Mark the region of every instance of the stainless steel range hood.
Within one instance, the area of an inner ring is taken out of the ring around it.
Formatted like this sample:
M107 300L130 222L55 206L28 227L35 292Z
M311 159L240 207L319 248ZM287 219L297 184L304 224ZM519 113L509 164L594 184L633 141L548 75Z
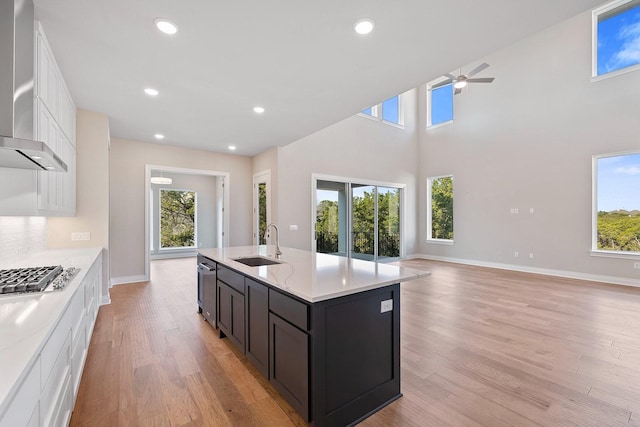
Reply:
M34 141L33 129L34 103L34 7L33 0L0 0L0 167L60 171L67 172L67 166L45 143Z

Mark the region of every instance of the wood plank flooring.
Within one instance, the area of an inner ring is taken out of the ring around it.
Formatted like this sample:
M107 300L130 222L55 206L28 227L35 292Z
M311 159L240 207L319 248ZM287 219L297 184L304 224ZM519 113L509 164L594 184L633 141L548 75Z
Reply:
M362 422L361 426L640 426L640 289L423 260L401 261L402 265L431 270L431 277L401 284L401 386L403 397ZM111 289L111 304L100 309L71 423L76 426L301 426L306 424L226 339L219 340L217 332L196 313L196 271L194 258L152 261L152 282L117 286Z

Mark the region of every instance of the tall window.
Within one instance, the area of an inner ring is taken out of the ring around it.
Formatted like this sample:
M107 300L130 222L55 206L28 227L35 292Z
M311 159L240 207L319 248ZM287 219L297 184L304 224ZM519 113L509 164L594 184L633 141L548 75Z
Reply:
M640 63L640 0L617 0L593 11L594 49L594 77L634 66Z
M437 80L427 86L427 126L429 127L453 121L453 86L450 84L433 89L431 85L440 82Z
M453 199L454 195L453 186L453 176L429 177L427 181L428 195L428 231L427 240L453 241L454 237L453 220Z
M175 248L194 247L196 239L195 230L196 194L194 191L187 191L160 189L160 244L161 248Z
M600 156L594 157L595 169L595 195L596 217L593 250L611 251L626 253L638 252L640 256L640 153L622 155Z

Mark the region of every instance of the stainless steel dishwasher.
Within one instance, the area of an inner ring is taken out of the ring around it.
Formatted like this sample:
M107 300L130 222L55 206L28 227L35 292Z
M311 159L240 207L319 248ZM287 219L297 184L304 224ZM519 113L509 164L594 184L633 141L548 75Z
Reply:
M212 326L217 327L216 316L216 263L213 261L201 255L198 255L198 310L203 316Z

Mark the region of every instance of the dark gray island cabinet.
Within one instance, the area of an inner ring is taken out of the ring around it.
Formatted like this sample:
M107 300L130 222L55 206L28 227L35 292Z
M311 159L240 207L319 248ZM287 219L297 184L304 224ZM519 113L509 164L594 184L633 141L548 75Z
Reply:
M233 261L209 258L200 254L197 262L215 266L216 323L222 337L227 337L254 365L305 420L314 426L342 426L355 424L401 396L400 387L400 296L399 282L366 289L316 301L309 301L269 282L287 283L278 279L276 269L269 270L257 267L265 277L237 265ZM213 282L204 280L199 286L211 287ZM211 295L210 289L201 289L202 294ZM290 279L293 274L288 271L285 276Z

